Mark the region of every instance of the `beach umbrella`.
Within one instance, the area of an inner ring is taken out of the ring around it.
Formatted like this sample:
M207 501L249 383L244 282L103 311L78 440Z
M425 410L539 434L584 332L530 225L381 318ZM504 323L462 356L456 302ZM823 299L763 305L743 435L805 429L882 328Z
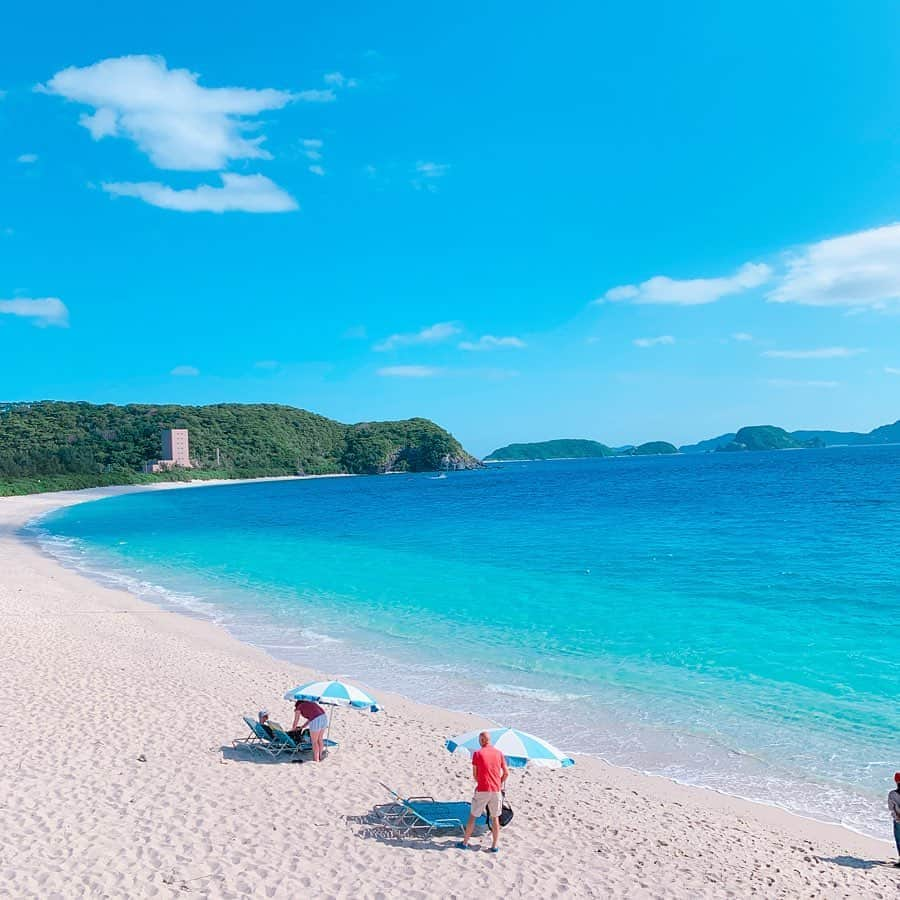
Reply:
M353 685L340 681L324 681L310 682L296 687L285 693L284 699L294 702L301 700L310 701L334 707L342 706L374 712L378 712L381 708L377 701L364 691ZM333 711L329 718L328 736L329 735L333 716Z
M499 727L501 728L483 729L466 733L446 741L445 745L451 753L461 753L469 756L480 748L479 736L482 731L487 731L491 738L491 744L503 754L510 768L523 768L529 765L550 768L562 768L574 765L574 760L541 738L516 729Z
M373 712L379 711L380 707L377 701L358 687L344 682L332 680L311 682L293 688L284 695L284 699L292 701L303 700L311 701L334 706L347 706L359 709L368 709Z

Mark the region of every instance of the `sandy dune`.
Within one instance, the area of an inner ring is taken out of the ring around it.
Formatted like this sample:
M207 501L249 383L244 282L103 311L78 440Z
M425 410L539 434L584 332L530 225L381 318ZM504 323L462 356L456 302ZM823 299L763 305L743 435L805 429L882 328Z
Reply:
M245 733L240 717L266 705L282 723L291 718L280 693L313 673L275 660L204 622L156 609L121 591L107 589L63 568L14 536L17 525L47 508L108 492L0 499L0 706L0 895L18 897L166 897L185 894L219 897L552 897L899 897L900 871L886 866L892 846L764 807L579 758L574 770L513 773L509 792L517 813L498 854L456 850L453 835L398 842L371 823L374 809L389 800L381 781L406 794L428 793L443 799L468 799L471 789L468 766L442 749L443 738L478 725L481 720L380 694L388 710L379 715L341 711L334 735L343 745L322 764L269 763L230 748L230 740Z

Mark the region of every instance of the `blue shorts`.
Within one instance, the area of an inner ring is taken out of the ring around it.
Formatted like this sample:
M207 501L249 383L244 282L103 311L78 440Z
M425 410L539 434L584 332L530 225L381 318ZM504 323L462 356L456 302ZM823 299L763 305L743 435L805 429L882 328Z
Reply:
M308 722L307 727L311 733L324 730L327 728L328 722L327 715L321 715Z

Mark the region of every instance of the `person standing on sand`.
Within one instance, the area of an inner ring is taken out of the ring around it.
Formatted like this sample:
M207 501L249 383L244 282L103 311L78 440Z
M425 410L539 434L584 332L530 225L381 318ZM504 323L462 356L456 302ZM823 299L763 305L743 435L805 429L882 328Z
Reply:
M310 701L298 700L295 704L295 711L292 729L297 729L301 718L306 719L304 727L309 729L314 761L320 762L326 754L324 747L324 736L328 723L327 715L324 709L317 703Z
M476 819L487 811L490 816L492 836L491 852L498 852L500 824L499 820L502 806L502 794L509 772L505 758L501 752L491 745L489 732L483 731L479 734L480 749L472 755L472 770L476 787L463 840L457 845L462 849L468 849Z
M888 807L892 817L893 823L893 833L899 858L900 856L900 771L894 774L895 789L889 792L888 799ZM895 865L900 869L900 860Z

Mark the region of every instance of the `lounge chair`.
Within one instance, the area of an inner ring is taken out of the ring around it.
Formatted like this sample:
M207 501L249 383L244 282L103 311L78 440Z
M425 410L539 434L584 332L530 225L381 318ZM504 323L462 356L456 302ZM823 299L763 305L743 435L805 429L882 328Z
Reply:
M270 732L258 722L244 715L244 720L252 732L247 737L233 740L232 745L236 748L248 748L253 751L259 750L266 753L274 759L284 754L293 756L301 752L307 752L311 750L307 732L304 733L304 739L299 744L288 734L278 726L271 723L267 723ZM336 748L338 745L336 741L325 740L325 748Z
M270 751L274 757L286 752L291 755L297 754L308 747L303 744L299 744L288 734L276 725L268 724L273 734L270 744Z
M399 836L428 835L436 831L448 829L464 831L470 812L470 804L465 801L436 801L433 797L423 796L404 798L386 785L382 784L395 800L394 806L380 814L381 824ZM486 818L482 815L476 819L476 826L486 826Z
M245 716L244 720L251 730L249 737L233 740L232 745L237 748L248 748L252 751L262 751L275 758L287 751L294 752L299 749L290 737L278 728L270 725L271 733L259 722Z
M271 740L268 734L258 722L247 716L242 716L244 721L250 729L250 733L247 737L235 739L232 742L233 747L248 747L251 749L260 749L262 745L268 744Z
M277 726L269 722L269 726L274 734L270 746L276 751L274 755L287 752L291 755L302 752L309 752L312 748L308 731L303 732L303 739L298 743L287 733ZM325 740L324 745L326 749L338 747L337 742L330 740Z

